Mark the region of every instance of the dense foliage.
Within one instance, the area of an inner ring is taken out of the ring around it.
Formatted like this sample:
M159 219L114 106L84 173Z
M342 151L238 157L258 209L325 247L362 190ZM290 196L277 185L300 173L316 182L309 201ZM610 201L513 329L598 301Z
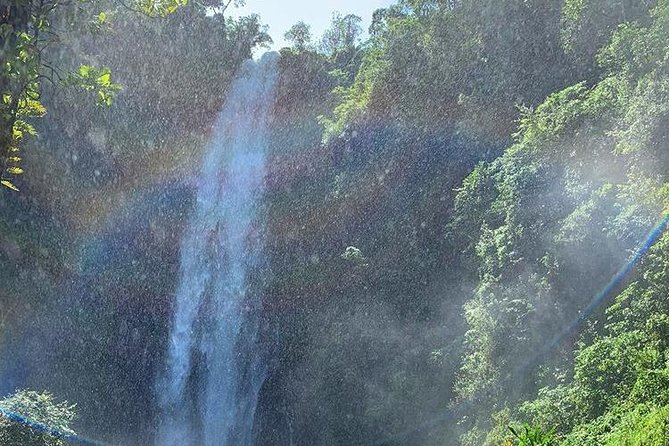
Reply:
M620 287L602 295L605 306L617 295L617 305L588 309L590 302L628 260L667 207L667 45L666 2L593 1L561 2L409 1L377 11L353 81L335 87L332 113L323 115L325 146L308 154L319 160L284 182L286 191L269 200L297 217L295 227L279 231L291 237L277 259L303 254L280 271L279 296L305 296L335 307L315 314L301 307L306 326L297 330L299 354L309 356L288 375L299 382L289 393L299 401L296 418L321 430L299 432L317 443L345 442L366 443L380 437L399 443L483 445L519 444L642 444L663 439L666 347L664 290L667 278L651 271L666 263L665 236ZM312 392L313 385L333 395L313 408L299 388ZM541 441L524 440L508 431L523 420ZM364 256L364 266L346 261L349 245ZM361 330L361 318L376 313ZM652 273L652 284L638 279ZM336 283L341 274L348 277L348 283ZM653 294L642 305L639 295ZM412 343L397 340L411 335Z
M74 407L66 402L56 403L52 395L45 393L39 393L32 391L22 390L0 401L0 406L3 410L12 412L31 422L46 426L65 435L75 434L70 425L75 416ZM0 420L0 441L3 445L12 446L64 446L67 442L62 439L21 424L9 421L3 417Z
M209 13L207 3L199 2L184 6L163 19L129 10L118 2L86 4L84 9L55 11L51 22L61 24L59 44L50 46L42 53L64 76L79 72L81 66L106 67L120 86L111 107L97 105L93 92L72 84L41 82L41 100L49 113L32 122L39 136L23 142L22 164L27 173L13 182L21 192L0 189L0 344L3 348L1 391L3 396L17 388L47 389L57 397L78 403L78 422L91 436L122 444L150 442L154 409L152 381L163 350L163 337L167 330L171 289L178 264L178 237L192 200L188 186L228 86L240 63L251 56L251 50L270 39L257 16L234 18ZM106 29L90 33L78 20L89 16L89 7L106 12Z
M469 248L478 259L479 282L473 299L464 306L468 327L465 353L457 386L460 398L477 398L477 411L488 413L514 406L538 387L539 399L522 404L518 416L529 416L546 428L557 427L555 444L631 444L631 434L643 439L639 424L647 412L655 414L662 430L662 395L668 388L661 378L666 364L666 275L666 236L653 248L629 284L607 310L584 314L590 300L640 244L668 205L666 125L669 111L662 85L667 83L666 45L669 5L663 1L651 12L651 20L622 25L597 56L604 71L601 80L590 87L580 83L553 94L521 120L516 142L498 160L477 166L457 196L455 227L477 221L480 229ZM592 326L582 336L571 359L568 342L560 353L523 377L527 388L515 396L499 390L507 370L525 361L566 326L577 336L581 327L572 323L580 317L592 317ZM482 437L487 421L479 417L463 444L499 444L500 439Z
M256 428L259 444L332 444L664 446L669 436L669 236L664 232L669 203L669 0L403 0L374 14L367 40L361 41L360 17L336 13L325 36L313 36L307 24L299 22L285 34L292 47L281 49L280 79L271 127L270 164L263 206L268 272L255 279L265 292L263 332L273 359L261 394ZM43 386L78 403L81 426L114 442L150 442L155 396L151 386L164 349L178 262L178 241L191 208L195 166L237 65L270 39L256 16L232 20L199 3L180 8L164 19L138 17L124 7L105 5L104 32L71 32L54 54L76 88L42 86L39 97L50 113L32 124L41 136L27 143L21 193L0 190L0 289L3 349L17 357L5 376L28 376L15 385ZM85 77L106 76L105 66L121 86L110 109L96 105Z

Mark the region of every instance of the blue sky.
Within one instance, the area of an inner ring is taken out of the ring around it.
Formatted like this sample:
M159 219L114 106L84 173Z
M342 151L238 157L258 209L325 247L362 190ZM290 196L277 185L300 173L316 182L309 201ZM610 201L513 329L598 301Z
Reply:
M352 13L360 16L363 20L363 29L366 31L370 23L372 14L375 9L387 6L397 1L391 0L246 0L246 5L239 8L231 8L229 12L232 16L246 15L253 13L259 14L263 23L269 25L269 32L274 40L272 49L276 50L286 45L282 35L295 23L301 20L310 25L312 34L315 38L319 38L328 26L333 12L338 11L345 14Z

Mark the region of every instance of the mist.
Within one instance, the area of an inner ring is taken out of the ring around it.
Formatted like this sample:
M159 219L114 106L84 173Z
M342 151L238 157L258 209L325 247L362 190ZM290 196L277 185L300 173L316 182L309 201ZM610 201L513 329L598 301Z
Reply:
M664 445L669 408L668 350L669 241L665 233L669 206L667 58L668 1L611 0L563 1L401 1L384 7L361 3L371 21L344 10L311 24L306 18L278 34L270 25L283 18L258 16L251 0L240 10L227 3L161 2L71 4L28 2L39 15L22 15L20 1L0 7L3 109L0 125L0 444L553 446Z

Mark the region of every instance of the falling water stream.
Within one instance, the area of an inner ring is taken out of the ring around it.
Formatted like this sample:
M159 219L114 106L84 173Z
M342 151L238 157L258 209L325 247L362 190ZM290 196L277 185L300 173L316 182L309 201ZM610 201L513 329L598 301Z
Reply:
M174 312L164 373L158 378L156 388L161 417L156 438L157 445L247 445L252 443L253 420L260 388L265 377L265 359L258 347L258 297L249 292L249 271L262 261L261 225L257 220L258 201L263 191L267 125L273 102L277 73L278 53L267 53L258 61L249 60L244 62L231 86L205 154L198 182L196 204L181 241L180 277L173 308Z

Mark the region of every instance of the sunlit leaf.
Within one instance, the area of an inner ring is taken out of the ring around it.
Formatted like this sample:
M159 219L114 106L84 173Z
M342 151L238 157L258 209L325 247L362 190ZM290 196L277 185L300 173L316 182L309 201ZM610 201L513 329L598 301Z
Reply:
M6 187L15 191L19 191L19 189L11 182L7 180L1 180L0 183L1 185Z
M41 117L46 114L46 109L43 104L39 101L34 99L24 99L19 102L19 111L22 116Z
M8 173L12 174L13 175L21 175L24 171L23 169L19 167L14 166L6 169Z
M92 67L88 65L81 65L79 68L79 75L85 78L86 77L88 77Z
M102 86L109 86L111 83L111 73L108 71L104 71L97 79L98 84Z

